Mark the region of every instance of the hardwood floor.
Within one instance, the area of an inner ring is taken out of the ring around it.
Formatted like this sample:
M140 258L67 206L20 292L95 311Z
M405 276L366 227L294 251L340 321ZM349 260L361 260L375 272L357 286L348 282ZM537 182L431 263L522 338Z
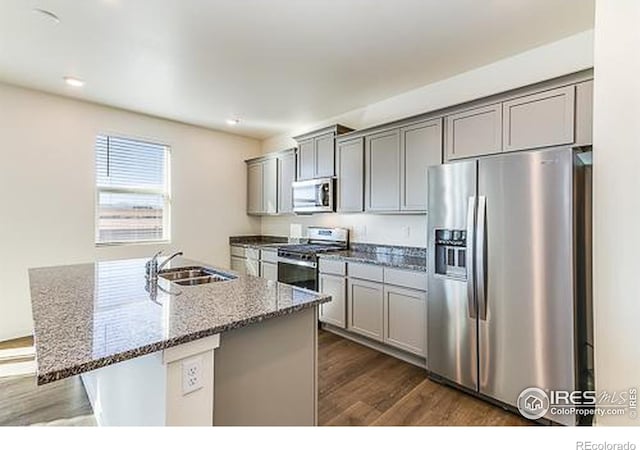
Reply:
M432 426L451 425L468 426L491 425L531 425L532 423L514 414L489 404L457 390L426 379L425 371L417 367L327 332L320 329L319 334L319 425L411 425Z
M319 425L464 425L468 426L489 425L531 425L532 423L514 414L458 391L426 379L424 370L328 332L319 329ZM42 386L36 386L34 376L20 377L0 378L0 425L29 425L37 423L48 423L62 419L85 418L93 414L79 376ZM90 418L80 424L92 423Z
M6 341L0 341L0 350L17 349L15 348L33 347L33 336L26 336L24 337L18 338Z

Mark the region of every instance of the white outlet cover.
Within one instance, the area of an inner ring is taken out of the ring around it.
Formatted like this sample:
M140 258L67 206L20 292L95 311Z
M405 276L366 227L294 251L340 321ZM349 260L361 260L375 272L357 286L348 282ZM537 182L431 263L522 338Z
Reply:
M202 379L203 375L202 370L203 360L201 356L187 359L182 362L182 394L185 395L203 388L203 381Z

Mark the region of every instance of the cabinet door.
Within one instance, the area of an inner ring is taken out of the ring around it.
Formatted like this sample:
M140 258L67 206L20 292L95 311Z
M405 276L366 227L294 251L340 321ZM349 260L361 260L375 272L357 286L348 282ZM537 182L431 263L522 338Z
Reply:
M268 280L277 281L277 263L274 263L262 261L260 269L261 277L262 277Z
M263 161L263 212L266 214L277 214L277 191L278 187L277 166L277 158L272 158Z
M576 100L575 134L575 144L579 146L592 144L593 108L593 79L576 85Z
M241 258L236 256L231 256L231 270L242 274L246 274L247 273L246 268L245 258Z
M315 151L313 138L299 143L298 154L298 180L314 179L315 169Z
M379 283L353 279L348 279L348 322L347 327L349 330L379 341L383 341L383 285Z
M510 151L574 143L574 121L575 89L574 85L514 99L503 103L503 115L504 151Z
M295 181L295 152L291 152L278 158L278 198L277 205L279 214L288 214L293 212L292 193L292 182Z
M319 292L332 296L332 300L327 303L320 304L320 311L319 320L342 328L346 328L346 279L340 276L321 274L319 278Z
M408 211L426 211L427 183L426 178L427 166L442 164L442 119L438 118L406 127L401 129L401 209Z
M334 162L335 158L335 141L333 132L314 138L315 154L316 161L315 162L315 178L324 177L333 177L335 174L335 166Z
M248 164L247 169L247 214L263 214L263 166L261 162L254 163Z
M422 356L426 356L426 293L422 291L390 286L385 286L384 291L384 342L409 352Z
M247 258L245 261L246 274L251 275L258 277L260 276L260 262L259 260Z
M400 207L400 136L399 129L366 136L365 170L365 178L366 188L365 195L367 211L398 211Z
M337 174L337 212L362 212L364 208L364 141L362 137L357 139L341 142L337 144L336 164Z
M454 159L498 153L502 151L502 105L498 103L492 105L475 108L450 115L445 118L446 136L445 142L447 159L450 160Z

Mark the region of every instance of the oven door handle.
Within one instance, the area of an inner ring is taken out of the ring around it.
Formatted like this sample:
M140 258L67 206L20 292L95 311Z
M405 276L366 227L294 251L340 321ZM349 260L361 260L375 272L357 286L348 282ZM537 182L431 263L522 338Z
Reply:
M280 257L278 259L278 263L282 263L305 267L314 268L314 270L317 266L315 262L297 260Z

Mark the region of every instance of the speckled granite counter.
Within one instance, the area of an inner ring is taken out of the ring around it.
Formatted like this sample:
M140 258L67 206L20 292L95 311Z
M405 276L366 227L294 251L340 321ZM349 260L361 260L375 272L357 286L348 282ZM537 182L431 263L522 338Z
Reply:
M287 245L289 242L289 238L280 236L252 235L231 236L229 239L229 245L255 248L266 247L277 247L281 245Z
M156 289L148 288L144 274L145 258L75 265L29 269L37 365L37 383L43 384L205 337L311 307L330 300L329 296L252 276L240 275L234 280L191 286L179 286L160 278ZM171 268L197 265L211 266L182 258L176 258L167 266Z
M426 249L417 247L403 247L353 243L350 250L335 252L321 253L320 258L364 263L404 269L420 271L426 271Z

